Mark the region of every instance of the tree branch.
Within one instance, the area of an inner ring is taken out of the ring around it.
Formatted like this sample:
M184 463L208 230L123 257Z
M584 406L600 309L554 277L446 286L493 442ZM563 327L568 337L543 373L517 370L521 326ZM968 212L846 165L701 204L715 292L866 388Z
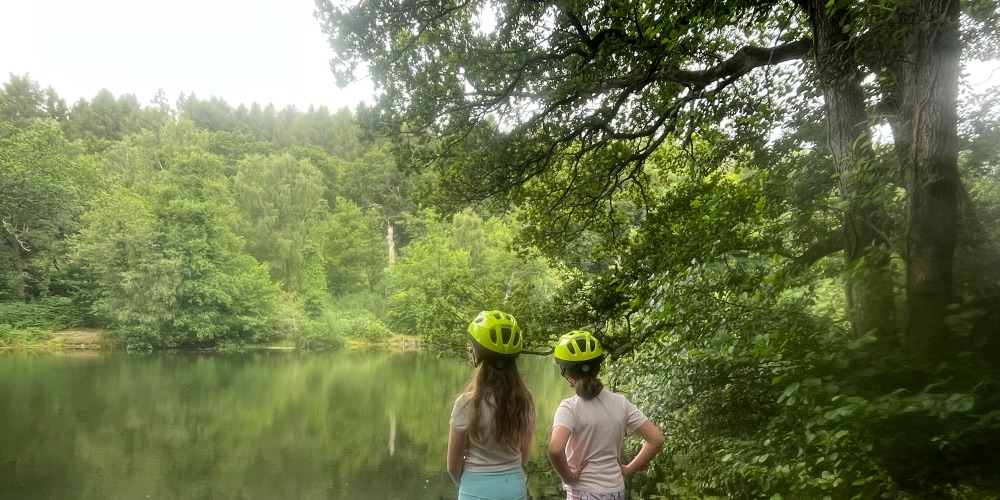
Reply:
M844 249L844 240L843 235L834 235L819 241L815 244L807 249L803 254L791 258L791 267L792 272L797 272L805 269L811 266L822 258L835 253Z
M651 336L665 329L675 326L672 321L660 321L651 326L642 334L638 338L623 345L617 347L609 356L611 360L616 360L634 350L646 341Z
M780 63L804 57L812 47L812 40L807 38L785 44L768 48L748 46L740 49L729 58L712 67L705 70L684 70L677 68L664 69L653 76L656 81L678 83L699 88L703 88L716 81L725 78L738 78L756 68Z

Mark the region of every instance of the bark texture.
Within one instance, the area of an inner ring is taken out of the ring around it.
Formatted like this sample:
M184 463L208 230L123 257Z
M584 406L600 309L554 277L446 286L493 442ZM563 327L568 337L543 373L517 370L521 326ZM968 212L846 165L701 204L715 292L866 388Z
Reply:
M906 344L919 356L929 361L940 359L948 350L948 333L944 321L948 306L952 301L954 255L956 247L960 185L958 165L957 102L961 47L959 32L960 1L956 0L907 0L899 4L900 19L905 33L900 85L902 100L901 132L910 136L902 138L906 146L902 161L904 183L907 191L906 292L908 316L905 332Z
M868 197L880 189L881 175L872 167L874 159L868 113L865 106L865 95L861 85L861 67L848 48L850 40L842 28L848 20L848 9L828 11L824 0L804 0L801 4L809 15L813 34L817 76L824 97L828 133L827 140L838 179L841 197L847 202L843 222L843 239L845 260L851 270L847 277L846 294L848 309L853 328L858 335L874 331L881 344L891 345L898 342L898 331L895 320L892 281L888 268L890 255L880 206Z

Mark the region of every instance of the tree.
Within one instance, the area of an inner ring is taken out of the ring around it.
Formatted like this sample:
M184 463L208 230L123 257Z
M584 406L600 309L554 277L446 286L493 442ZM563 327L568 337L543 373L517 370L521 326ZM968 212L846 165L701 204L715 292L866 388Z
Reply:
M266 156L273 152L274 147L270 144L259 140L243 132L238 132L223 131L214 133L209 136L207 149L211 152L225 158L229 161L235 163L252 154Z
M302 291L305 285L308 266L305 260L307 245L317 231L322 215L315 210L321 206L325 207L323 178L318 169L306 160L297 160L289 154L273 157L251 156L243 160L233 181L236 202L242 217L239 232L246 240L249 253L270 266L272 278L284 285L286 291Z
M171 166L143 184L141 193L112 183L107 193L97 198L84 218L84 225L75 243L75 259L95 272L101 292L95 307L111 328L123 332L126 345L131 348L211 347L226 343L239 343L266 340L274 333L276 308L280 290L268 277L267 268L245 253L242 240L233 230L238 218L220 158L197 150L189 149L169 156L164 161Z
M375 291L388 265L388 247L383 232L383 221L375 210L362 211L354 202L341 198L336 200L336 208L324 224L322 231L322 246L325 264L326 289L335 294L340 294L363 291Z
M75 229L82 197L81 186L88 177L88 170L72 160L67 151L68 145L56 121L35 119L22 130L0 120L0 233L3 243L0 253L0 264L4 269L0 273L4 298L25 301L27 283L38 283L43 278L29 268L32 260L51 258L62 243L63 236Z
M604 179L573 202L599 205L627 184L642 181L644 162L666 142L680 142L709 127L733 135L743 150L764 147L768 133L782 121L770 112L797 87L816 90L823 96L831 172L837 175L844 206L840 244L847 265L865 269L848 275L850 313L857 336L874 330L887 345L898 337L893 324L892 289L886 285L888 254L881 191L894 179L892 171L877 164L870 129L887 113L893 126L899 168L909 208L904 222L908 321L902 338L924 360L941 356L947 335L944 318L951 296L957 192L956 93L961 50L959 1L912 0L869 4L807 0L778 3L758 1L648 2L641 0L593 4L589 2L446 2L436 3L367 1L341 8L326 0L318 3L318 16L338 55L332 67L340 82L349 81L357 65L366 63L381 94L376 108L383 131L394 134L401 157L411 166L436 165L448 187L466 198L517 192L515 188L553 168L567 168L572 177ZM969 9L977 21L995 23L998 15L993 1ZM811 71L778 66L805 58ZM580 186L570 181L564 192L577 192ZM601 162L588 161L599 153Z
M65 121L64 130L68 138L72 141L81 140L89 153L105 150L115 142L122 140L125 136L147 130L158 130L170 116L167 112L161 109L143 108L133 94L124 94L116 98L108 89L101 89L90 102L82 98L74 104Z
M25 127L35 118L51 118L61 122L66 119L67 110L65 102L51 87L43 89L27 75L19 76L11 74L9 79L0 92L0 117L18 127Z
M470 211L457 212L448 222L432 211L426 211L412 224L420 227L414 240L403 249L399 262L390 268L388 278L390 282L389 315L394 327L405 332L418 332L428 340L456 347L464 343L462 336L469 319L479 311L489 309L502 309L513 314L525 325L540 317L538 313L554 293L559 282L559 274L540 256L514 245L514 232L500 219L485 220Z
M99 195L93 201L92 208L84 216L81 230L74 242L74 260L84 265L94 276L99 294L93 306L98 315L105 319L112 327L128 329L131 337L140 337L128 343L135 345L160 345L159 334L169 328L178 308L178 289L180 285L181 259L167 257L164 253L163 239L159 232L155 215L149 202L130 189L118 185Z
M346 161L355 161L363 153L359 140L360 131L354 117L348 108L341 108L331 115L326 114L326 108L321 107L316 119L318 121L325 121L324 129L326 132L321 143L330 153Z
M213 96L206 100L200 100L192 93L184 98L178 106L178 111L181 117L189 119L194 122L200 127L212 131L232 131L237 127L232 107L222 98Z
M366 210L373 210L380 215L385 225L392 225L397 231L406 224L404 214L415 212L417 205L413 199L414 181L412 177L397 167L395 159L386 146L371 148L364 156L344 166L339 185L341 195Z

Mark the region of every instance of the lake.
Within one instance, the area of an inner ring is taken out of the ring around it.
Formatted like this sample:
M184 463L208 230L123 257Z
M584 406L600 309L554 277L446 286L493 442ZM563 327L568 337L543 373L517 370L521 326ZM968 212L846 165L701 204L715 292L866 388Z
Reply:
M449 414L454 398L467 383L473 367L466 361L439 358L426 352L368 352L300 353L290 352L134 354L86 351L50 354L0 353L0 499L385 499L454 499L457 492L445 469ZM537 403L538 425L532 460L527 468L532 499L558 498L557 481L545 454L552 416L560 400L572 394L550 358L523 355L519 365Z

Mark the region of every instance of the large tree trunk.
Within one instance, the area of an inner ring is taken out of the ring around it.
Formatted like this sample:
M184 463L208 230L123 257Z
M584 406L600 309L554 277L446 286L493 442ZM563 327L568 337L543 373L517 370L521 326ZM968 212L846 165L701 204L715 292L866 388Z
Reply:
M884 228L882 208L870 195L881 189L882 177L872 166L874 158L868 114L865 107L865 96L860 84L861 70L851 51L848 38L841 28L847 14L846 8L828 14L825 0L805 0L801 3L809 15L814 37L814 48L818 81L824 96L828 134L828 143L838 177L840 194L847 203L843 223L846 262L848 267L846 295L849 316L855 333L861 335L875 330L879 343L887 346L898 343L897 327L894 319L894 306L891 275L889 271L890 254Z
M906 344L924 360L937 360L946 352L948 336L944 321L947 306L952 301L953 271L957 229L960 182L957 164L958 155L957 112L958 81L961 47L959 35L960 0L905 0L898 7L901 24L906 29L900 87L902 98L900 119L904 135L901 162L907 195L906 285L908 317L905 333Z

